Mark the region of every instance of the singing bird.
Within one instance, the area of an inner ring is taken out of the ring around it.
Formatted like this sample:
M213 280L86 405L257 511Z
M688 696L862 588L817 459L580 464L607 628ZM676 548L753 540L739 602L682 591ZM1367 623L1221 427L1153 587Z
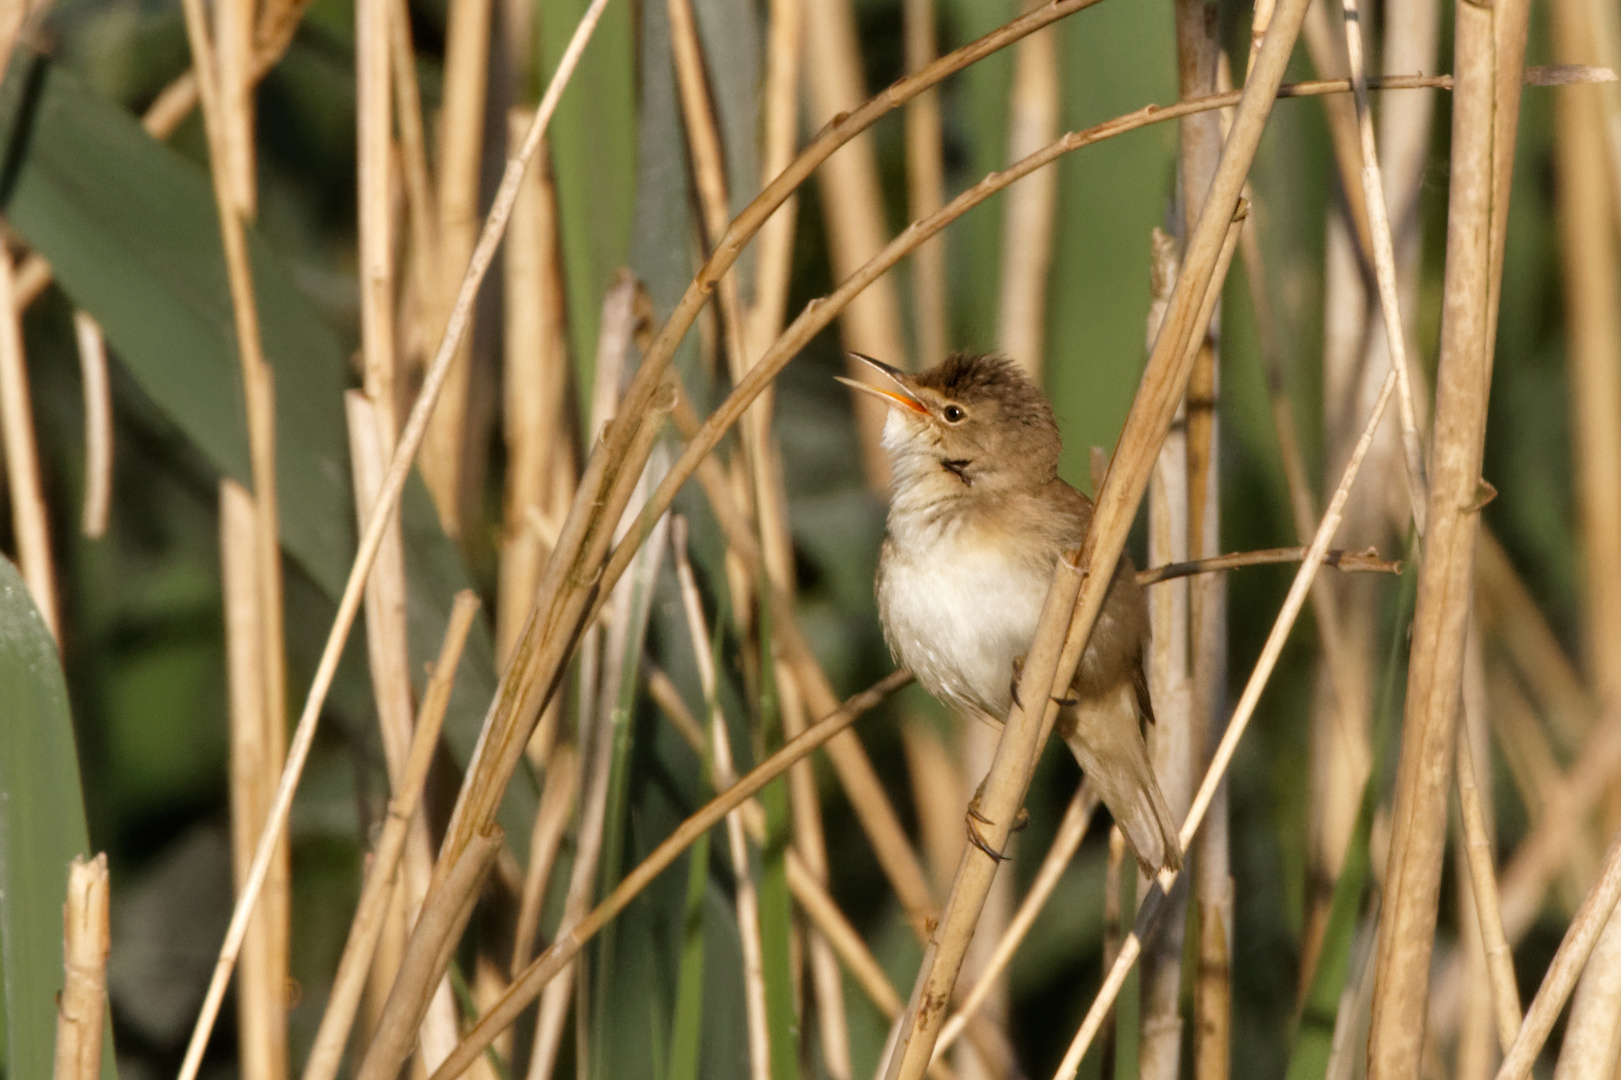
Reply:
M1017 672L1033 641L1043 602L1060 555L1081 545L1092 522L1093 502L1058 476L1061 438L1051 407L1039 389L1008 359L991 355L957 354L916 377L862 355L887 386L840 379L890 406L881 440L892 466L892 492L875 588L885 637L896 661L912 670L921 686L952 707L1001 722L1012 704ZM1181 864L1176 828L1147 756L1141 723L1154 720L1143 665L1149 630L1146 605L1129 557L1123 555L1073 681L1063 698L1057 728L1128 839L1146 875Z

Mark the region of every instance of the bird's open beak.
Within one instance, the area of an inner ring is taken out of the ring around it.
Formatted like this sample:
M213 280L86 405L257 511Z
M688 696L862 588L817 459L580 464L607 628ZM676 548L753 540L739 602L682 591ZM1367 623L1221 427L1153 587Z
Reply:
M878 397L891 406L898 406L918 414L927 415L928 409L909 389L907 376L896 368L868 356L853 352L848 355L869 365L895 385L895 390L886 389L867 383L841 376L834 376L837 380L856 390Z

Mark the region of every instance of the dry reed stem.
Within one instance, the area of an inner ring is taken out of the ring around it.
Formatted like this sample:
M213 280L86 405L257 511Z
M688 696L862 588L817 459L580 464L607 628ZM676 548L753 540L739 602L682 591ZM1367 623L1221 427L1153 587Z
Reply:
M957 1009L943 1026L934 1051L936 1060L956 1041L1006 969L1061 879L1084 838L1099 801L1095 790L1084 780L1072 797L1049 849L1016 912L997 941L994 950L969 990L961 996Z
M1613 916L1601 933L1575 990L1553 1080L1607 1080L1614 1075L1619 1045L1615 1039L1617 1012L1615 1004L1621 989L1621 925Z
M84 311L74 311L74 326L82 380L85 415L85 490L80 529L87 538L98 539L105 533L110 515L114 469L114 428L107 353L100 325Z
M57 998L57 1017L53 1080L100 1080L106 1008L106 970L110 941L108 869L105 852L89 860L77 855L69 866L67 892L63 910L64 986Z
M540 140L607 0L593 0L563 55L521 151L509 163L439 347L411 411L360 544L289 749L287 763L243 893L237 900L181 1072L181 1080L194 1080L233 965L279 835L286 824L294 791L312 744L322 705L334 679L342 648L360 606L362 590L384 536L387 520L393 514L458 342L470 319L473 300L505 227L523 170Z
M1419 428L1407 358L1405 324L1401 311L1393 235L1375 139L1357 0L1343 0L1344 27L1361 155L1361 182L1371 238L1374 270L1391 366L1397 371L1401 427L1413 521L1420 536L1424 533L1426 488Z
M906 170L909 218L914 220L931 214L944 203L944 173L942 135L938 91L930 89L917 96L905 109ZM912 274L914 313L914 334L919 356L928 362L945 355L949 336L947 312L944 237L935 237L920 247L913 255ZM937 54L934 0L903 0L905 62L907 73L919 72L935 60ZM1045 141L1056 133L1056 123Z
M1465 744L1457 755L1456 778L1472 896L1485 955L1500 1045L1506 1053L1521 1023L1521 1009L1513 965L1513 955L1505 937L1495 875L1493 849L1475 773L1475 751L1467 744L1470 734L1467 723L1462 728Z
M829 256L835 277L847 278L882 251L889 235L873 139L862 133L848 140L843 152L829 158L817 175L823 203ZM849 0L819 0L804 6L802 18L807 111L813 122L831 127L859 111L866 96L861 60L863 54ZM908 351L892 281L879 279L847 306L840 326L845 349L876 356L905 368ZM881 403L858 398L854 404L864 474L873 490L886 490L889 479L889 462L878 441L886 413ZM851 378L868 379L866 365L852 359L847 363Z
M495 861L503 840L499 827L480 834L461 851L447 880L448 886L430 895L412 932L400 969L372 1041L354 1075L357 1080L382 1080L396 1076L416 1042L418 1024L456 946L478 898L479 886Z
M548 884L573 810L577 784L578 762L572 745L562 744L552 750L545 763L545 782L531 835L529 864L526 870L516 925L510 973L515 975L530 961L539 931Z
M254 0L221 0L214 5L216 56L218 62L221 142L226 152L224 173L228 178L231 203L244 219L251 220L256 216L257 198L255 170L253 76L255 21Z
M492 0L452 0L447 18L444 75L438 145L438 248L440 297L455 295L478 238L478 209ZM467 490L467 413L472 361L470 326L453 361L444 385L443 401L431 417L419 465L439 512L440 521L449 536L460 537L464 502L473 494ZM441 302L434 313L445 313L449 307Z
M1362 165L1354 107L1351 101L1335 97L1324 101L1324 118L1328 126L1334 163L1339 180L1339 193L1344 200L1344 211L1363 266L1372 266L1372 239L1363 187L1358 181ZM1319 79L1336 79L1348 77L1349 69L1342 36L1337 32L1328 2L1311 4L1300 34Z
M997 339L1000 350L1015 361L1036 383L1041 383L1045 350L1048 274L1052 256L1058 180L1056 170L1045 170L1008 193L1004 205ZM1009 97L1008 134L1008 161L1017 161L1049 144L1060 131L1060 94L1056 31L1048 30L1025 37L1014 49L1014 75ZM921 362L933 363L942 353L924 353ZM1035 0L1025 0L1024 10L1031 10Z
M791 164L798 138L799 118L798 86L800 70L802 17L801 0L771 0L766 55L766 70L762 89L761 186L765 187ZM791 194L759 230L753 307L751 311L749 352L750 358L762 355L781 330L787 303L792 261L797 197Z
M743 963L743 976L751 1076L756 1080L769 1080L771 1073L770 1032L767 1012L758 899L745 837L744 810L740 807L726 816L728 845L735 881L735 901ZM686 521L678 516L671 522L670 541L681 599L709 720L708 749L715 788L720 791L737 783L727 724L716 698L716 675L710 644L712 640L702 606L702 600L689 560ZM673 16L677 3L670 4Z
M1374 1080L1416 1075L1423 1048L1430 959L1445 842L1446 788L1451 770L1471 588L1476 523L1483 500L1480 474L1490 382L1495 305L1507 195L1505 173L1510 171L1519 86L1517 77L1503 101L1502 67L1515 64L1515 44L1502 39L1517 17L1515 3L1488 10L1458 4L1447 249L1426 542L1414 618L1401 756L1398 768L1369 1043L1369 1077Z
M4 439L4 456L19 566L35 604L53 638L60 640L60 619L49 531L48 511L43 494L20 317L13 300L13 263L9 250L0 250L0 365L0 432Z
M516 201L504 253L504 406L507 467L497 624L498 662L504 666L530 605L552 540L536 529L534 514L550 521L568 493L560 482L562 469L572 473L570 442L564 429L568 380L563 291L558 263L558 221L544 147L533 167L526 172ZM513 110L508 119L509 147L519 146L533 116L526 110Z
M959 857L964 838L960 814L969 794L956 761L943 736L934 723L919 715L903 720L900 729L911 794L923 851L926 858L935 890L940 893L949 888L951 874Z
M389 35L391 0L356 0L355 17L359 287L364 389L377 412L384 460L392 454L396 428L394 292L394 208L390 172L392 122Z
M817 722L692 815L637 866L585 918L559 934L557 940L516 977L499 1003L492 1007L430 1080L451 1080L503 1030L513 1022L538 992L575 959L580 949L693 842L797 762L854 722L860 715L912 680L909 672L897 671L847 700L839 710Z
M435 210L436 202L428 165L421 96L417 79L407 0L390 0L388 27L395 115L410 237L408 253L418 324L426 324L430 334L442 318L438 252L438 226Z
M1617 835L1606 855L1600 875L1572 920L1528 1010L1524 1021L1497 1074L1498 1080L1523 1080L1530 1075L1531 1069L1611 915L1621 891L1621 835Z
M1309 555L1300 568L1208 768L1179 834L1179 845L1185 852L1194 838L1251 717L1307 595L1329 541L1341 521L1350 490L1395 387L1393 373L1389 376L1313 539ZM1071 1080L1125 982L1129 969L1141 953L1144 936L1151 932L1163 911L1165 893L1175 884L1175 873L1168 870L1162 872L1141 904L1134 928L1121 945L1120 951L1055 1076L1064 1080Z
M1139 586L1149 586L1191 575L1223 572L1252 566L1297 563L1305 558L1309 550L1305 547L1289 547L1247 551L1157 566L1138 571L1136 577ZM1402 570L1401 562L1381 559L1375 551L1352 552L1341 549L1330 549L1324 553L1323 566L1349 573L1374 573L1399 575Z
M429 679L403 767L394 789L322 1018L304 1068L303 1080L331 1080L336 1076L372 962L394 897L405 893L404 875L396 874L406 849L411 821L418 819L418 805L433 759L460 658L480 602L470 590L458 592L438 655Z
M256 515L251 495L233 480L221 480L219 504L222 588L226 634L230 737L229 775L233 877L234 888L241 889L274 792L283 730L269 723L264 710L264 657L256 553ZM277 853L265 891L264 901L248 931L238 992L238 1037L244 1070L286 1070L284 993L288 973L285 949L278 953L275 941L289 921L290 850L285 842Z

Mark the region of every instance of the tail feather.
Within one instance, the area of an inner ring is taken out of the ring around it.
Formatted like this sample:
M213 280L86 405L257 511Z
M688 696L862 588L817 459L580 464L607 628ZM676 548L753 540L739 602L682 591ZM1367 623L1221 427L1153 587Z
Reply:
M1065 709L1059 720L1059 730L1132 847L1145 875L1151 877L1164 868L1181 869L1181 853L1176 825L1147 756L1134 701L1129 691Z

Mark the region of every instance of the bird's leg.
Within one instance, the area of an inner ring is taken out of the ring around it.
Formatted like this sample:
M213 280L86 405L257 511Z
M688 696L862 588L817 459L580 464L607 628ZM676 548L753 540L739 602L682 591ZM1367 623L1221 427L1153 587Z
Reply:
M998 863L1009 857L1004 853L993 849L980 831L980 825L988 825L993 823L980 811L980 800L983 794L983 780L968 804L966 819L968 841ZM1029 814L1026 808L1020 806L1009 834L1021 831L1029 824Z

